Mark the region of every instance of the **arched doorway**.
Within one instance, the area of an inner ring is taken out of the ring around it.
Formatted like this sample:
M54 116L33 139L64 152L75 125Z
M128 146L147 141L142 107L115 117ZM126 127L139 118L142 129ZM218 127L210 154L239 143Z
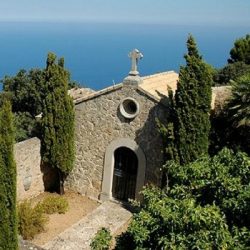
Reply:
M128 199L134 199L135 197L136 186L136 182L138 166L138 160L136 154L130 149L125 147L121 147L117 149L116 149L114 153L114 171L113 176L112 193L114 198L119 200L128 201Z
M135 141L134 141L129 138L118 138L114 140L107 146L105 154L104 165L102 185L100 196L100 200L104 201L107 200L111 200L115 197L112 191L113 191L113 181L115 165L115 151L120 148L126 148L130 150L136 155L138 163L137 166L138 166L137 171L136 181L135 196L136 199L140 199L141 197L139 193L142 189L144 184L145 179L146 163L146 158L141 148L137 145Z

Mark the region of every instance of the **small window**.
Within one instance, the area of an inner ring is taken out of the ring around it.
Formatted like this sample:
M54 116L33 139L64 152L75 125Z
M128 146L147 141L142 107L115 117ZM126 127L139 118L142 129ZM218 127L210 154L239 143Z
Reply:
M126 118L130 119L134 118L138 115L139 111L139 105L137 101L132 98L127 98L123 100L120 105L120 111L122 115Z

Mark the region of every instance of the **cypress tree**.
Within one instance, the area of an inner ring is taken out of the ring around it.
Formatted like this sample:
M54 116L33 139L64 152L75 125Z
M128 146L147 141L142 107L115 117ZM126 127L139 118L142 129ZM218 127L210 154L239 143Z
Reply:
M64 189L63 185L66 175L72 170L74 161L74 106L72 98L68 94L69 73L64 68L64 61L61 57L56 63L56 55L49 53L47 59L47 65L44 74L45 74L44 78L45 80L44 89L43 114L41 123L42 125L41 151L43 163L52 168L56 169L58 174L60 183L58 184L60 194L64 194Z
M208 139L210 127L209 115L211 104L212 75L208 65L204 62L199 54L194 38L190 35L187 41L187 46L188 52L184 57L187 65L180 68L179 79L175 96L175 126L174 131L179 158L181 165L195 160L200 156L208 153L209 140Z
M16 201L16 167L14 159L13 147L14 143L14 132L12 118L11 106L9 101L4 100L0 112L0 249L14 250L18 248L17 231L17 224Z

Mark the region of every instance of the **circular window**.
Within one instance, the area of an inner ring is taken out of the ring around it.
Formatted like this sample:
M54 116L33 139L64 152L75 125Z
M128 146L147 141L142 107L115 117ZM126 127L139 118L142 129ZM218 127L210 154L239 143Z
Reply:
M139 105L137 101L132 98L127 98L123 100L120 105L120 111L122 115L126 118L132 119L133 118L137 116L139 112Z

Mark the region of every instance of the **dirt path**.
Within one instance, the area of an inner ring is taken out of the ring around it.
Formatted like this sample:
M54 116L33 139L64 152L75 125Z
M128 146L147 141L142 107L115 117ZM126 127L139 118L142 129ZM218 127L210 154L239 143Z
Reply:
M76 193L70 192L66 192L65 195L69 203L69 210L64 214L55 214L49 215L49 221L46 225L46 231L35 236L35 237L31 242L39 246L41 246L45 244L59 234L74 224L87 214L94 210L95 208L99 206L99 203L81 195ZM40 201L45 197L52 194L44 193L33 199L33 203ZM57 195L56 193L52 195Z

